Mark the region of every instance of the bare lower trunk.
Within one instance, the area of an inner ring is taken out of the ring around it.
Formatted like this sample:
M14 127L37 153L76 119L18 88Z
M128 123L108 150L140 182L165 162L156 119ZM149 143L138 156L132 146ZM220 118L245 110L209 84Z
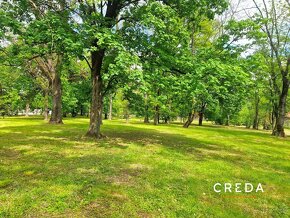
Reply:
M225 125L228 126L230 125L230 115L228 113Z
M259 121L258 122L259 115L259 103L260 99L258 95L256 98L255 105L255 114L253 124L253 129L257 129L258 131Z
M54 74L53 72L52 85L52 112L51 117L49 123L54 124L63 124L62 117L62 90L60 74L59 72L55 72Z
M112 120L112 111L113 101L113 97L114 96L110 95L110 99L109 110L109 120Z
M103 84L102 80L101 71L104 54L104 50L99 50L101 51L96 51L92 52L91 56L92 60L92 67L91 71L92 83L92 98L90 112L90 123L88 132L85 134L90 137L101 138L102 138L101 129L102 117L103 97L102 92Z
M29 116L30 106L29 108L29 103L28 102L26 103L25 116L28 117Z
M202 126L203 118L203 112L199 112L199 121L198 125L201 126Z
M188 119L187 120L184 124L183 126L184 128L188 128L194 119L194 113L190 112L188 115Z
M282 92L281 93L279 98L278 111L278 116L273 130L272 135L276 136L285 137L284 124L285 117L286 111L287 98L289 87L289 78L288 80L287 75L285 72L286 76L283 76Z
M206 105L205 103L202 103L201 110L199 112L199 121L198 125L201 126L202 126L202 125L204 114L205 109Z
M48 107L49 102L48 101L48 92L49 91L45 90L44 97L44 120L47 121L48 121L49 110Z
M287 97L289 89L289 85L290 81L289 80L289 76L290 56L288 56L286 68L287 69L283 70L281 68L282 82L282 90L279 97L278 111L278 115L275 126L273 129L272 135L283 137L285 137L284 125L285 115L286 113Z
M159 123L159 107L158 104L155 108L154 121L154 125L158 125Z

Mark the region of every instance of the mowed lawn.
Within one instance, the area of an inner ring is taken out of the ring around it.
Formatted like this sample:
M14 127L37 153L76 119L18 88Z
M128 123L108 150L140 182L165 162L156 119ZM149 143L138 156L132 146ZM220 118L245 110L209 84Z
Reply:
M104 121L103 132L108 138L97 141L83 137L88 126L88 118L64 119L65 125L54 126L47 124L40 118L0 118L0 217L289 217L290 169L290 137L283 139L272 137L269 132L249 130L242 128L211 126L192 126L185 130L181 125L175 124L155 126L137 121L127 124L123 121ZM264 193L215 193L212 186L218 182L242 183L249 182L256 186L259 182L263 184Z

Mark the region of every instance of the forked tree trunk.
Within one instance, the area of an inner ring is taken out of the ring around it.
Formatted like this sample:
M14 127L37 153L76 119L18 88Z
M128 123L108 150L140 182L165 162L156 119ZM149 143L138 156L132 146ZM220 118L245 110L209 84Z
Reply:
M190 112L188 115L188 118L186 122L185 122L183 126L184 128L188 128L190 126L194 119L194 115L195 113L194 112Z
M102 138L101 129L100 129L102 121L102 116L103 98L102 91L103 85L101 73L102 64L105 52L103 48L102 50L97 51L93 51L91 54L92 66L91 70L92 88L92 98L90 110L90 123L88 133L87 131L86 136L98 138Z
M63 124L62 117L62 90L60 74L61 73L57 72L58 70L52 74L52 112L51 117L49 123L54 124Z
M49 110L48 107L49 102L48 97L48 90L45 90L44 93L44 120L47 121L48 121Z

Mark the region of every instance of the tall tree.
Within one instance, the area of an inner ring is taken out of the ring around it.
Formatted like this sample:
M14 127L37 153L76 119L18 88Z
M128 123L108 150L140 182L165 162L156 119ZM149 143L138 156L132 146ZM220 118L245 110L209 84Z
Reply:
M254 3L258 12L254 17L254 19L261 24L261 29L266 35L269 48L271 55L275 64L278 68L280 73L281 83L281 87L278 92L279 92L279 97L277 111L275 111L276 121L273 130L272 135L278 136L285 137L284 123L286 112L287 99L289 88L290 81L289 74L290 57L289 52L289 10L290 8L289 3L273 0L269 1L263 0L260 5L256 0L253 0Z

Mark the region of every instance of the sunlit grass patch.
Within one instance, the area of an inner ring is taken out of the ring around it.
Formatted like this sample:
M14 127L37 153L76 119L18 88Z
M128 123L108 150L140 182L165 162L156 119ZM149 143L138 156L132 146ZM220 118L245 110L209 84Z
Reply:
M252 217L287 217L289 213L287 193L289 194L290 138L280 139L271 136L269 132L257 131L231 127L216 127L209 124L202 127L192 126L188 130L177 124L155 126L151 124L147 125L136 121L128 124L122 121L104 121L102 128L107 138L98 141L84 137L88 123L88 119L64 119L65 125L55 126L47 124L39 118L8 118L0 121L0 217L129 217L193 217L197 216ZM217 182L241 182L262 183L265 193L237 194L214 193L212 186ZM243 198L253 194L256 198Z

